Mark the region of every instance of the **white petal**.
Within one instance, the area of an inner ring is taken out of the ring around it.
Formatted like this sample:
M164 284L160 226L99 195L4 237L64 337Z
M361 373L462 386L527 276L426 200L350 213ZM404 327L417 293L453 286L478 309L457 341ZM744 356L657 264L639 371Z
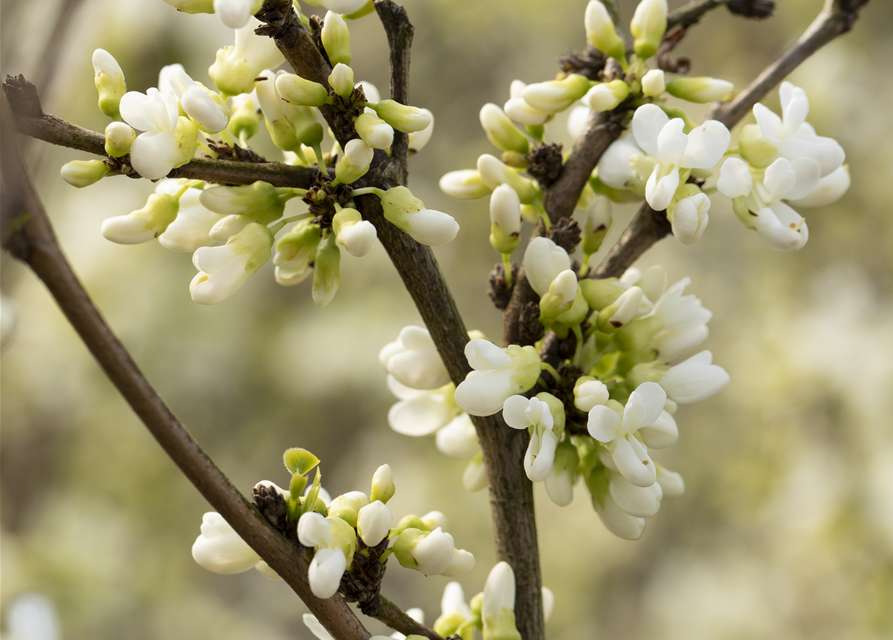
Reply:
M631 516L621 509L610 495L605 497L603 504L596 504L596 510L603 523L609 531L622 538L630 540L636 540L640 538L644 530L645 524L645 519Z
M328 523L325 517L318 513L314 512L309 512L303 514L299 520L297 528L298 538L302 545L309 547L315 547L333 544L333 537Z
M318 640L334 640L314 615L308 613L303 615L303 621L305 625Z
M176 136L169 131L141 133L134 141L130 150L131 163L134 169L143 177L150 180L156 180L166 176L180 159L179 144Z
M633 134L637 143L645 152L654 157L659 157L658 148L658 137L664 127L669 121L669 117L657 106L653 104L647 104L637 108L632 121Z
M638 432L647 448L658 449L668 447L676 442L679 434L677 425L673 417L666 411L662 411L658 419L650 426L642 427Z
M608 407L603 405L593 407L589 412L587 427L589 433L598 441L607 443L621 436L623 424L620 416L614 411Z
M804 246L808 239L808 226L798 213L783 203L779 202L773 204L769 207L759 210L756 222L756 230L763 242L774 249L782 251L791 251L798 250Z
M649 487L638 487L628 482L621 477L614 476L610 481L609 488L611 496L622 510L635 517L652 517L658 512L660 505L660 496Z
M466 345L464 351L470 366L476 370L481 370L496 369L510 367L512 363L511 358L503 350L485 339L471 339Z
M782 128L782 122L781 118L767 107L758 102L753 108L753 113L762 133L763 137L774 143L779 143L779 133Z
M679 165L683 157L686 153L686 149L691 146L688 136L683 132L684 126L684 121L678 118L669 121L663 128L658 136L657 144L658 146L658 152L657 157L662 164L667 165Z
M656 211L660 211L664 210L669 206L678 187L680 178L678 169L673 169L666 175L658 180L658 177L661 169L661 165L657 164L654 169L646 184L646 200L651 207Z
M830 204L838 200L849 188L851 181L848 169L844 166L842 166L825 177L820 179L815 189L804 197L794 200L790 200L790 203L799 207L818 207Z
M550 429L545 429L540 437L532 437L525 456L524 467L529 479L534 482L541 482L545 480L552 468L558 441L557 435Z
M821 168L818 162L810 158L797 158L791 164L792 169L795 174L796 178L795 182L785 195L785 199L798 199L804 197L810 193L818 186Z
M653 462L642 444L632 436L616 438L608 447L615 465L624 478L636 486L645 487L651 486L656 480L656 470Z
M260 558L218 513L210 512L203 515L202 532L193 545L192 552L195 561L204 568L217 574L233 574L248 571L256 565Z
M687 168L704 169L709 169L715 166L721 159L727 150L731 139L729 130L720 122L713 120L708 120L688 133L688 144L680 165Z
M511 380L513 374L511 370L490 370L486 371L472 371L456 389L454 399L458 406L471 415L483 416L495 414L502 408L505 401L518 390Z
M543 237L537 237L532 240L526 248L523 262L526 276L529 283L535 292L541 296L548 292L550 285L560 273L570 268L570 259L566 251L547 238Z
M470 607L466 604L463 590L459 582L451 582L446 585L441 601L441 609L442 615L447 615L453 613L458 613L464 617L471 618L471 612Z
M667 395L663 388L655 382L645 382L637 387L631 396L636 395L642 399L643 403L643 411L641 415L641 421L636 428L652 425L660 416L666 403Z
M555 474L555 468L554 466L545 480L545 486L548 495L552 502L559 506L566 506L572 502L573 498L573 482L571 470L565 469Z
M503 560L495 565L489 574L484 587L481 615L485 618L498 616L503 609L514 610L515 600L515 582L514 573L510 565Z
M739 158L732 157L726 160L721 169L720 176L717 182L717 189L724 195L730 198L745 196L750 193L753 185L753 179L748 164Z
M471 553L463 549L455 549L452 560L445 570L439 574L446 577L456 577L464 575L471 571L475 565L475 558Z
M434 433L448 424L456 414L456 410L439 394L425 394L393 404L388 413L388 423L394 431L403 435L416 437L429 435Z
M123 120L135 129L142 131L156 131L155 127L152 123L146 116L143 109L148 101L148 95L139 92L131 91L122 96L119 106L119 111Z
M471 458L480 448L478 438L473 424L467 414L461 414L436 433L436 445L439 451L449 456L461 459Z
M335 595L340 585L340 581L347 564L346 557L340 548L326 548L318 551L311 562L308 573L308 577L312 592L317 598L326 599Z
M452 562L455 547L452 536L438 527L417 543L410 553L419 565L419 571L426 575L440 575Z

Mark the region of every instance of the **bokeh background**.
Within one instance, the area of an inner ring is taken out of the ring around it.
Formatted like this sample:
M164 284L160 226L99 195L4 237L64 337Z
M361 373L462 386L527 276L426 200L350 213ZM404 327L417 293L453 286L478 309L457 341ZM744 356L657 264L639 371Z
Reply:
M658 459L687 479L686 496L665 504L636 543L607 534L579 485L573 505L559 509L537 488L544 582L556 593L555 613L547 628L548 637L677 640L893 638L893 210L891 175L893 5L874 0L851 33L820 52L790 77L810 95L810 121L821 134L836 137L846 149L853 187L840 203L806 212L812 237L800 253L775 253L739 224L726 198L716 197L705 237L691 248L665 239L639 265L664 264L672 281L689 275L695 292L714 314L707 346L733 379L721 395L679 411L681 439ZM460 484L463 463L438 454L432 438L410 439L391 432L385 418L391 399L376 354L405 325L421 322L380 246L361 261L345 255L342 286L332 304L320 311L311 302L309 285L279 288L268 264L234 297L215 307L196 306L189 298L190 255L169 252L156 243L123 247L102 239L101 220L140 208L153 187L119 177L79 191L59 178L59 166L84 155L32 141L25 149L33 177L71 262L107 319L178 416L243 492L262 479L287 482L280 455L286 447L303 446L319 454L328 491L365 490L377 465L390 463L399 489L391 505L395 515L445 511L458 544L476 553L477 567L460 581L469 597L480 591L494 559L486 493L468 494ZM190 549L207 505L169 461L107 381L36 278L6 255L2 257L3 320L18 319L2 350L2 446L0 450L2 609L29 592L47 596L58 612L62 638L310 639L300 620L305 607L285 586L252 572L231 577L208 574L191 560ZM487 202L453 202L436 188L440 174L469 166L490 147L477 124L483 103L506 101L510 80L539 81L555 75L557 55L585 45L582 18L586 2L405 0L416 31L411 83L413 102L436 113L432 143L411 160L411 188L429 207L451 212L462 225L458 239L435 251L468 325L498 337L502 318L486 297L486 275L497 257L488 244ZM45 111L101 132L107 122L97 108L90 57L96 46L110 50L122 64L130 90L155 86L160 66L181 61L193 77L210 84L205 71L232 36L213 16L179 14L160 0L3 0L2 73L24 73L40 85ZM717 9L687 36L678 53L692 57L692 74L726 77L742 88L801 32L821 7L821 0L780 1L775 18L757 24ZM392 566L383 591L404 608L420 606L433 623L445 581ZM372 16L351 25L356 76L386 87L385 40ZM611 245L635 209L618 207ZM560 119L549 134L569 143ZM628 21L636 3L622 1Z

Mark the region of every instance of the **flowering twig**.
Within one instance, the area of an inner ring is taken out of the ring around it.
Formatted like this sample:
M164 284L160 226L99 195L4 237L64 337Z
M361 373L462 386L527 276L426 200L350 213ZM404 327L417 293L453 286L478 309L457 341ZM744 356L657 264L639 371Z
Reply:
M28 265L45 284L74 328L110 379L169 456L209 503L220 513L233 528L283 579L308 606L311 611L336 638L349 640L365 640L371 636L341 598L319 599L312 594L307 575L309 563L241 494L199 446L158 395L105 322L71 268L62 252L45 212L29 179L14 142L13 118L4 101L2 124L2 180L3 192L2 229L3 247Z
M826 0L824 8L796 42L758 76L747 89L727 103L717 105L707 117L720 121L730 129L741 120L752 108L801 63L822 47L850 30L858 16L858 11L869 0ZM594 272L593 277L602 278L619 276L628 268L651 246L671 232L664 212L656 212L644 203L628 228Z
M410 52L414 29L407 16L405 9L388 0L379 0L373 3L387 35L389 47L390 79L390 98L399 103L408 105L409 85ZM391 151L391 159L396 168L401 184L406 185L408 176L407 158L409 149L408 134L395 130Z

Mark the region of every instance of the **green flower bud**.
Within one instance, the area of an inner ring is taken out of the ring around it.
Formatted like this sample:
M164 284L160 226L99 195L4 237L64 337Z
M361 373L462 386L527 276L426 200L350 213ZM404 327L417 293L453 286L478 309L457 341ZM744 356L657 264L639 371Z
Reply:
M382 119L395 129L404 133L411 133L421 131L428 127L432 121L430 114L416 107L403 105L393 100L384 100L375 105L370 105Z
M401 186L390 189L380 196L385 218L411 236L418 242L432 246L448 243L457 235L459 227L455 220L447 214L438 211L426 209L422 201L414 197L408 188Z
M293 105L311 107L317 107L327 103L329 99L328 90L321 84L307 80L295 74L284 73L276 75L275 88L282 100Z
M337 180L342 183L349 184L357 180L368 172L370 166L374 156L374 150L370 147L361 139L354 139L345 144L344 152L336 164L335 171Z
M351 61L350 40L350 35L348 27L341 15L332 11L328 11L325 17L323 26L321 32L321 40L328 56L329 60L333 67L338 64L350 65Z
M566 327L572 327L580 324L584 321L590 310L581 290L578 285L572 306L566 311L556 317L555 321Z
M78 188L83 188L94 184L102 179L110 170L108 166L102 161L98 160L90 160L88 161L72 161L66 164L61 168L60 173L61 177L69 184Z
M315 258L321 235L320 227L307 221L300 223L276 242L276 250L272 261L276 267L275 272L276 281L280 284L286 286L297 284L307 278L312 271L312 263Z
M527 154L530 148L528 139L525 135L505 114L496 104L488 103L480 110L480 122L490 142L502 151L512 151L522 154Z
M604 279L585 279L580 282L580 288L587 303L591 309L598 311L607 307L613 303L626 289L617 278L606 278Z
M730 93L734 87L733 83L724 80L705 77L678 77L669 81L666 86L666 91L677 98L696 103L707 103L722 99Z
M317 251L314 267L312 295L315 303L321 308L329 304L334 297L341 280L340 265L341 251L336 242L336 237L334 233L330 233L323 243L321 242Z
M764 137L758 124L749 124L744 127L738 141L739 155L750 165L755 168L764 168L770 165L777 157L777 147L771 141Z
M547 320L553 320L562 313L571 309L577 293L577 278L573 271L568 269L560 273L549 286L549 290L542 297L540 301L541 318Z
M122 69L113 56L103 49L95 49L92 59L95 74L93 79L99 95L98 105L104 114L113 118L119 117L119 104L121 99L126 92L126 84Z
M347 65L343 63L337 63L334 67L328 78L328 82L336 94L345 99L350 97L354 89L354 74L352 69Z
M179 208L179 199L169 194L151 194L144 207L125 216L119 216L107 219L103 222L101 230L103 236L110 241L122 244L135 244L145 242L159 236L176 218Z
M238 139L250 139L257 133L260 123L263 118L259 103L256 94L240 94L232 97L232 115L228 126L233 135Z
M105 134L105 151L110 156L118 158L122 157L128 153L136 136L134 129L125 123L121 122L112 122L106 127Z
M370 497L371 502L378 500L385 504L394 496L396 489L393 479L393 474L389 465L385 464L378 468L373 476Z
M491 231L489 239L491 244L496 251L503 254L510 254L520 245L520 228L521 224L520 203L517 193L509 186L504 184L496 188L491 196L490 205Z
M356 527L359 510L368 504L368 498L360 492L355 491L344 494L333 499L328 508L328 513L330 517L335 518L347 523L352 527Z
M584 20L587 40L597 49L605 54L618 60L625 60L625 46L617 31L608 11L604 4L598 0L592 0L587 7Z
M597 84L590 89L584 97L584 101L595 111L609 111L614 109L622 102L626 99L630 91L629 85L623 80L618 79L605 83Z
M593 205L587 212L583 222L580 248L586 256L591 255L598 251L606 236L613 226L612 210L610 200L606 197L600 195L595 197Z
M347 566L349 567L352 561L357 545L357 540L355 528L356 524L352 525L340 518L330 516L325 519L330 526L330 530L334 541L334 545L343 551L347 560Z
M630 24L630 31L634 38L634 49L640 59L645 60L654 55L658 49L667 27L668 8L667 0L641 0L636 9Z

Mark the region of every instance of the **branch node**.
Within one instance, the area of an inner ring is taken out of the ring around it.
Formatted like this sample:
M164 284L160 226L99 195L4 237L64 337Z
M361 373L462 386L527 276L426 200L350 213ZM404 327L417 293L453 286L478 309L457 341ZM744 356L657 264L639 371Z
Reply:
M13 77L8 74L3 84L3 92L7 99L11 109L16 116L31 118L40 118L44 115L38 94L36 86L20 74Z

